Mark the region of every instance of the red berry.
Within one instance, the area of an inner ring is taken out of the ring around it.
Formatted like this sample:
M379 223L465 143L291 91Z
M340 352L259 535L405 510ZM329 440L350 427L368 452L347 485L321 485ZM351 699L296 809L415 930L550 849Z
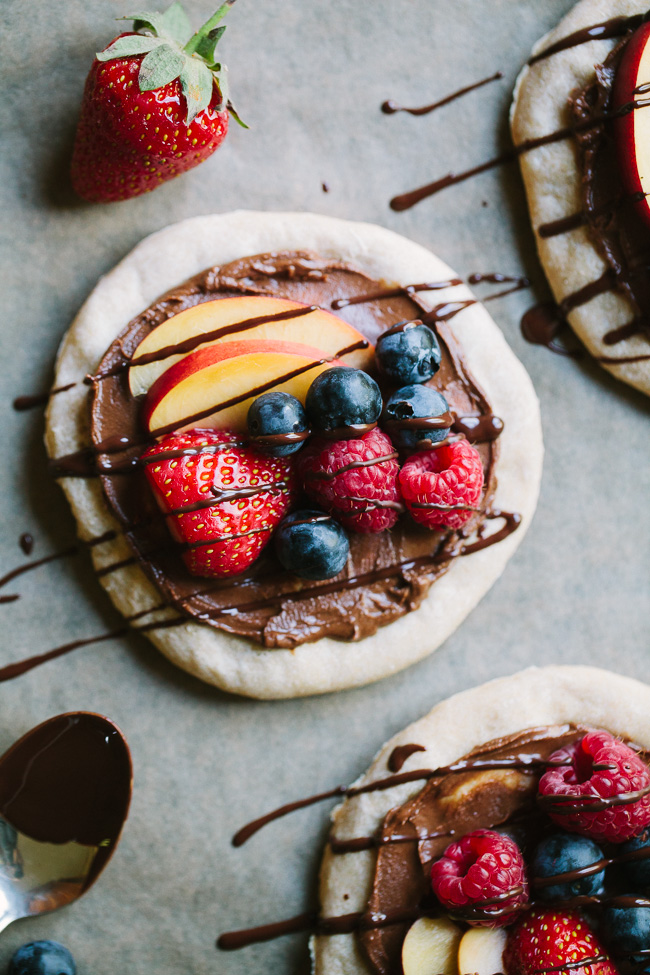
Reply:
M395 524L402 508L398 483L399 466L395 458L397 454L390 439L376 427L358 439L329 441L318 437L299 456L299 467L305 491L327 511L335 516L346 528L363 533L372 533L391 528Z
M71 176L74 190L88 201L105 202L127 199L141 194L201 163L219 147L228 130L228 110L223 69L214 63L214 47L223 29L205 30L223 15L213 18L190 39L191 30L185 14L176 3L163 14L149 14L142 27L150 33L120 34L94 61L86 82L71 167Z
M146 475L159 506L168 515L167 522L173 536L185 549L183 558L191 573L202 576L221 577L240 573L251 565L271 538L272 532L291 507L297 492L297 484L289 459L268 457L252 448L239 446L236 435L227 431L193 430L180 434L172 434L142 454Z
M422 451L408 458L400 471L399 480L404 501L413 519L431 529L446 527L459 530L470 519L480 500L484 481L484 474L480 455L477 449L465 440L460 440L435 449Z
M447 910L462 917L474 926L502 927L510 923L517 917L517 910L528 902L528 888L523 857L516 843L508 837L490 830L477 830L448 846L441 858L434 862L431 871L431 881L434 894Z
M555 975L617 975L617 971L587 923L577 911L569 911L546 909L535 909L524 916L509 933L503 956L506 975L537 975L541 972L550 971ZM584 960L584 965L575 964Z
M552 754L549 763L561 763L560 767L548 769L540 779L539 796L551 819L565 830L579 833L599 841L623 842L637 835L650 824L650 769L632 749L605 731L594 731L588 733L579 741Z

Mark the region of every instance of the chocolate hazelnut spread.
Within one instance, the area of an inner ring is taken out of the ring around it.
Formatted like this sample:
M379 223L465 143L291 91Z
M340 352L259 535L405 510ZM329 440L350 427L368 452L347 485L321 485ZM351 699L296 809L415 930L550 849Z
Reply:
M326 636L357 641L419 606L433 582L447 570L454 555L460 554L458 532L422 530L403 517L390 533L351 536L351 556L341 576L303 597L304 582L289 574L282 574L268 549L250 570L236 579L236 600L232 579L208 580L189 575L147 486L139 458L148 437L140 425L140 403L131 396L128 384L128 363L140 342L157 325L185 309L205 301L245 294L277 296L327 308L346 298L341 314L373 344L382 331L406 319L415 319L423 314L415 290L390 289L346 264L302 252L258 255L208 270L167 293L126 326L105 354L94 377L91 425L94 470L100 473L106 502L121 524L139 562L162 594L165 602L179 611L183 619L193 617L220 630L250 638L267 648L292 647ZM482 527L496 484L494 466L498 451L490 405L471 375L448 326L442 320L436 324L442 352L442 365L430 384L443 392L456 416L480 418L476 429L485 431L485 441L478 444L487 478L480 510L464 530L464 536Z

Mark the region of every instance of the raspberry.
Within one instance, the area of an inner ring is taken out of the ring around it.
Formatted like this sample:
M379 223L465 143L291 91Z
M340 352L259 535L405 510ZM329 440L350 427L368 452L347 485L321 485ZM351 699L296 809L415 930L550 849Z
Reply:
M639 834L650 822L650 769L632 749L605 731L593 731L587 733L581 740L554 753L550 758L549 763L562 763L565 767L549 768L539 781L539 799L546 809L551 819L567 831L579 833L599 841L624 842Z
M448 846L442 857L432 865L431 881L434 894L448 911L461 917L474 926L502 927L512 922L517 917L517 910L528 902L528 888L523 857L517 845L508 837L489 830L477 830Z
M330 441L317 439L299 455L299 469L307 494L338 519L346 528L363 533L379 532L392 527L398 519L401 508L398 480L399 467L392 441L376 427L358 439Z
M433 450L422 451L408 458L400 471L399 480L404 501L411 515L415 521L431 529L443 527L458 529L467 523L480 500L484 481L483 467L478 450L465 440L459 440Z

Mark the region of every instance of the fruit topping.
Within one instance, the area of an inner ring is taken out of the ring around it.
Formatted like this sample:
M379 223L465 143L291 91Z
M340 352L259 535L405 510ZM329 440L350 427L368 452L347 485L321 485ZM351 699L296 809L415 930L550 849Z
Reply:
M273 456L287 456L294 453L301 448L309 435L309 430L305 411L298 398L286 393L277 391L264 394L253 401L247 416L247 423L249 438L258 448Z
M449 443L434 450L426 450L413 455L406 460L399 474L399 483L404 501L411 515L416 522L432 529L443 527L458 529L464 526L478 508L483 487L484 477L480 454L477 449L464 440Z
M650 769L630 747L604 731L589 732L579 741L552 754L550 763L557 766L546 771L539 783L539 801L554 822L566 830L589 836L598 841L620 843L637 835L650 823Z
M504 927L515 919L517 910L528 902L528 888L523 857L516 843L508 837L490 830L477 830L448 846L442 857L434 862L431 871L431 881L433 892L450 914L467 920L472 926Z
M194 35L181 3L174 3L163 13L139 13L123 19L133 19L139 32L121 34L95 58L86 82L71 167L72 185L78 194L89 201L104 202L128 199L148 191L201 163L219 147L227 133L229 112L239 121L228 99L227 69L218 62L215 48L225 28L218 25L230 7L227 1Z
M535 909L523 917L515 927L509 931L503 958L506 975L538 975L542 972L552 972L556 975L617 975L615 968L586 921L578 912L547 909Z
M321 511L310 509L303 509L290 514L282 521L275 535L275 547L277 556L284 568L303 578L311 580L325 580L338 575L346 564L349 552L349 541L343 528L328 515Z
M240 340L265 341L269 340L307 345L320 350L320 358L334 357L340 354L344 362L357 368L365 368L373 364L374 350L361 333L336 315L315 306L269 296L239 295L199 303L173 315L150 331L136 348L130 360L129 377L130 392L136 397L146 393L159 376L183 357L201 348Z
M605 857L600 847L587 837L558 832L547 837L538 844L532 860L532 872L536 896L543 900L562 900L583 895L598 895L602 893L605 876ZM573 874L562 881L558 875ZM557 878L556 882L548 884L548 878Z
M503 972L503 952L506 944L507 934L503 928L470 928L463 936L459 946L458 955L458 971L463 975L470 973L474 975L494 975L499 972Z
M640 26L626 44L616 73L613 91L613 109L618 111L636 102L645 107L632 111L626 111L614 120L614 130L621 177L625 189L635 203L639 213L650 223L650 207L647 199L650 188L650 120L646 111L647 85L650 81L650 24L645 23Z
M619 874L624 885L631 886L638 891L646 893L650 892L650 830L644 830L640 835L632 839L620 847L619 854Z
M419 385L408 385L398 390L390 396L385 406L382 424L398 447L408 449L425 449L429 446L441 442L447 438L453 420L448 403L443 395L430 387Z
M308 391L305 403L308 416L313 430L333 438L347 438L363 432L376 425L382 410L382 397L377 383L366 373L361 370L342 367L327 368L313 381Z
M157 437L176 430L200 427L245 431L248 409L258 394L275 389L290 393L303 401L309 387L316 376L329 368L330 359L318 348L276 340L241 340L205 347L189 354L166 370L151 387L144 402L143 419L148 432Z
M298 457L299 470L307 494L341 522L346 528L363 533L378 532L393 527L402 509L398 481L399 467L393 445L386 434L376 428L355 439L331 441L316 437Z
M638 952L644 953L638 960L647 966L649 959L645 952L650 952L650 906L641 906L634 903L637 898L632 894L617 897L618 902L629 900L629 904L614 904L608 905L604 908L601 923L601 932L604 940L608 947L618 954L626 954Z
M433 331L419 320L399 323L386 331L378 338L375 352L378 369L393 384L401 386L416 383L426 382L438 371L441 361L441 351L436 337Z
M76 975L77 969L72 955L68 949L59 943L51 940L42 940L24 944L14 953L9 964L8 975Z
M296 481L289 461L282 458L272 458L250 447L241 446L235 435L226 431L191 430L183 434L175 434L146 450L142 457L147 478L158 504L167 517L167 523L174 538L181 546L184 561L191 574L212 577L223 577L243 572L253 563L270 539L273 531L289 510L296 494Z
M447 918L428 918L419 918L409 929L402 946L402 963L403 975L456 975L458 968L457 960L459 943L462 936L462 931Z

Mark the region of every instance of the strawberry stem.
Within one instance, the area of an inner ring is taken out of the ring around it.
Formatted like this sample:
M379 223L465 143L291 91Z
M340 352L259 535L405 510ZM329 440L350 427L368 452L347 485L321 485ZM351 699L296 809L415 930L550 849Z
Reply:
M190 39L184 47L184 51L188 54L194 54L203 39L209 35L225 16L229 9L237 0L226 0L215 13Z

